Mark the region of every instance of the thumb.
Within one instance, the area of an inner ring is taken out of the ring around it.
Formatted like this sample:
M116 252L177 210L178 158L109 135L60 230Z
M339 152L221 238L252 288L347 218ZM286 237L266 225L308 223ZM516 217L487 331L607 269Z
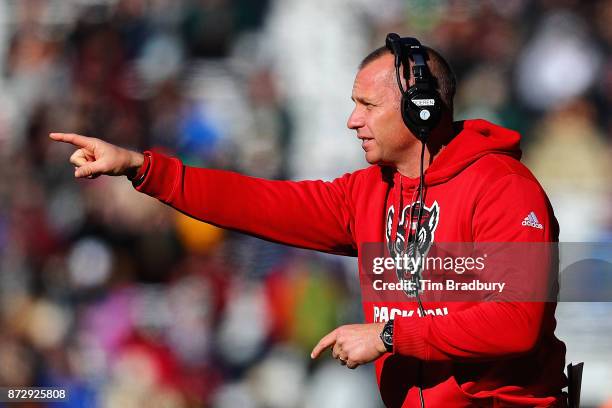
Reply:
M89 163L80 167L76 168L74 174L76 178L93 177L100 175L103 171L102 165L98 160L93 162Z

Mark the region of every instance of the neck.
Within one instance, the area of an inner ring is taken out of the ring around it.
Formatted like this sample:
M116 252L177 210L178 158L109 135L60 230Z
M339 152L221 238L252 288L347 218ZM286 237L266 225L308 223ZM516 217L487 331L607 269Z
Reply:
M423 169L426 170L445 147L455 136L451 119L440 123L429 136L425 148L423 163ZM407 159L396 166L399 173L406 177L415 178L420 176L420 162L422 143L417 141L406 155Z

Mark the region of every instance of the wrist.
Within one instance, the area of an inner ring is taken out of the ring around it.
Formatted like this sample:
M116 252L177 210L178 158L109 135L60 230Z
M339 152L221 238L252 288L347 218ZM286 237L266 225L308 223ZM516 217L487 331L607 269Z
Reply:
M381 341L382 347L380 350L383 353L389 352L393 353L393 339L394 321L395 320L391 319L383 325L379 336Z
M141 169L144 163L144 155L141 153L132 151L128 151L129 157L128 163L129 163L125 173L128 179L132 180Z
M134 155L132 160L133 166L130 166L131 174L125 174L131 182L134 187L140 186L144 181L148 173L151 162L151 153L147 151L143 154L134 152L133 151ZM139 163L140 167L136 167Z

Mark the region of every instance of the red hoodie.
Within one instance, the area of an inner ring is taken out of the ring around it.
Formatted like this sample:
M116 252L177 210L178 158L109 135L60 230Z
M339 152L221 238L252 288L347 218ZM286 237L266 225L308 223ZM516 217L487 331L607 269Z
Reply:
M363 305L367 323L395 318L394 350L375 361L377 377L383 400L388 407L419 407L418 386L422 387L426 407L509 406L562 406L561 388L567 385L564 370L565 345L554 336L556 303L533 302L479 303L469 302L423 303L428 316L418 317L415 302L404 302L401 306L364 300ZM149 171L138 190L200 220L277 242L331 253L363 257L360 249L363 243L393 241L402 229L405 218L400 216L415 200L418 178L408 178L391 169L374 165L331 181L270 181L218 170L201 169L185 166L177 159L151 152ZM430 240L436 242L556 242L558 238L558 225L544 191L529 170L520 163L519 134L482 120L463 121L463 128L425 171L425 223ZM534 225L524 225L524 219Z

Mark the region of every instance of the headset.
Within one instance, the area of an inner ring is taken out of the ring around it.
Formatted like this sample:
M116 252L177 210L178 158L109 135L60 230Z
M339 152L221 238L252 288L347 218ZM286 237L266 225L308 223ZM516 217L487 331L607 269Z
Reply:
M435 81L426 64L428 58L426 50L416 38L408 37L401 37L395 33L389 33L386 38L386 47L395 55L395 65L397 82L402 95L400 109L403 122L421 142L426 143L429 135L440 121L442 108L441 98L435 88ZM413 85L409 86L410 75L409 60L413 62L412 71L415 80ZM400 78L400 67L403 63L403 74L407 87L405 91Z
M418 191L419 206L413 246L414 250L413 257L417 256L418 241L424 204L424 157L425 147L431 132L440 122L442 108L440 95L435 89L435 81L426 64L427 58L427 52L417 39L410 37L401 37L395 33L389 33L386 38L386 46L395 57L396 78L401 94L401 101L400 110L403 121L406 126L422 144L420 159L420 177ZM421 301L417 284L416 297L422 317L426 316L425 310ZM403 75L408 88L405 91L400 78L400 65L404 65ZM425 402L422 388L419 384L419 394L421 408L425 408ZM413 85L409 87L410 79L409 61L413 61L412 72L415 80ZM412 210L415 206L412 205L410 215L410 224L413 218ZM422 368L419 363L419 378L422 374ZM411 238L407 237L406 242Z
M426 50L417 39L410 37L401 37L395 33L389 33L386 38L386 47L395 57L395 67L397 83L401 93L401 99L400 110L403 121L406 126L421 143L420 168L420 174L418 192L418 214L414 238L414 251L413 255L416 259L424 202L424 191L425 187L424 170L424 159L425 147L431 132L440 122L442 111L441 97L435 88L436 81L427 67L426 62L428 58ZM405 91L400 78L400 68L403 64L403 74L408 87ZM413 61L412 72L414 79L414 84L410 87L410 61ZM417 289L416 297L422 313L425 314ZM414 204L411 208L410 219L412 223ZM411 242L408 236L405 242Z

